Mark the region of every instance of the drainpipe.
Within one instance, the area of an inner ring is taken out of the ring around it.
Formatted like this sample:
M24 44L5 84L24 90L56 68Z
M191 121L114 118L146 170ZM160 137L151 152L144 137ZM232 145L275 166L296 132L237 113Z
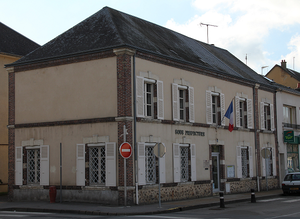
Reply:
M136 134L136 81L135 64L135 53L133 56L133 101L134 125L133 124L134 128L133 134L134 136L134 156L135 174L136 198L136 205L140 204L139 203L138 194L138 174L137 157L137 151Z
M255 84L255 86L253 88L253 106L255 115L254 116L254 130L255 146L255 155L256 163L255 161L256 166L256 170L257 186L257 190L259 193L260 189L259 183L258 166L258 152L257 135L257 119L256 114L258 113L256 109L256 89L258 89L260 85L259 84Z

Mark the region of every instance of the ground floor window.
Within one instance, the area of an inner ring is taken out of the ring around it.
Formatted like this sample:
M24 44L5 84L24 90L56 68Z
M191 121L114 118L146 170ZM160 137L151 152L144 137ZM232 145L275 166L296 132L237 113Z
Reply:
M156 182L156 177L157 179L156 173L157 175L156 166L156 157L154 153L154 147L152 146L146 146L145 149L145 161L146 179L146 183L149 184L155 184Z
M181 181L184 182L189 181L189 175L190 177L189 168L189 148L187 147L180 147L180 158L181 174Z
M242 178L246 178L249 177L249 164L248 166L249 161L248 148L241 148L241 156L242 172Z
M237 177L240 178L244 178L253 177L253 163L252 148L251 146L241 145L242 146L237 146Z
M27 178L28 184L38 184L40 181L40 149L30 149L32 150L27 150Z
M287 144L287 156L288 168L288 172L298 172L299 170L299 154L298 145L294 144Z
M105 184L106 174L106 170L105 151L105 147L103 146L101 147L90 147L89 150L90 163L89 164L90 184L93 185L98 185Z

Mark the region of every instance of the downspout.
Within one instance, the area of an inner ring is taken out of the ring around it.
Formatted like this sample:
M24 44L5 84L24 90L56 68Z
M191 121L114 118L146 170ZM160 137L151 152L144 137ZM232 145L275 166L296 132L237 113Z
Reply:
M134 129L133 133L134 137L134 156L135 174L136 198L136 205L140 204L139 203L138 194L138 174L137 157L137 151L136 134L136 81L135 64L135 53L133 56L133 101L134 125L133 124Z
M258 113L256 109L256 89L258 89L259 85L260 84L255 84L255 86L253 88L253 106L255 115L254 116L254 130L255 146L255 155L256 163L255 161L256 166L256 170L257 186L257 191L260 192L259 180L258 169L258 152L257 135L257 113Z

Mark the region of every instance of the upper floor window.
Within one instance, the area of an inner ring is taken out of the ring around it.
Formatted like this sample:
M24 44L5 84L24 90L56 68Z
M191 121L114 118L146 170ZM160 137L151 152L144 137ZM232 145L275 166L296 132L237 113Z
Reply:
M260 128L263 130L268 130L273 131L275 130L274 119L274 113L273 104L262 102L260 104L260 115L261 113Z
M136 103L137 115L139 117L143 117L155 119L163 119L164 117L164 108L163 103L164 105L163 90L163 82L158 80L150 79L139 76L137 76L136 79L136 95L137 105Z
M237 96L235 98L235 108L236 108L235 112L236 118L235 117L236 123L236 127L250 128L254 127L252 125L252 100L250 99L244 98Z
M283 106L283 123L294 124L296 123L296 109L295 107L287 106Z
M225 125L225 120L222 121L222 116L226 115L225 114L225 98L224 94L215 92L208 90L206 92L206 116L207 124L221 125Z
M194 116L195 118L194 107L194 88L189 86L184 86L173 83L172 86L172 92L173 112L173 119L174 121L193 122L195 121Z

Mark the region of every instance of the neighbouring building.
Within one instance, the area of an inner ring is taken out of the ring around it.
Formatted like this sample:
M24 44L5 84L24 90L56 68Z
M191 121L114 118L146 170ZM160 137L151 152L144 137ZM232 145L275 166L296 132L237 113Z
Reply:
M4 67L7 64L13 63L23 56L30 52L39 47L39 45L13 30L0 22L0 85L0 168L0 193L7 192L8 178L8 131L7 127L8 123L8 74Z
M49 200L49 186L59 186L62 180L62 200L67 201L80 201L115 204L124 204L124 176L126 176L127 204L142 204L158 202L158 186L160 182L162 201L176 200L209 196L222 190L228 193L248 192L250 189L261 190L279 188L278 171L278 150L276 130L276 87L263 77L252 70L226 50L196 40L149 22L113 9L106 7L41 47L12 64L6 66L9 76L9 198L16 200ZM126 173L124 173L124 160L118 149L125 140L132 145L133 155L126 160ZM224 115L231 102L233 103L234 129L231 133L228 129L229 121ZM167 149L164 157L156 158L155 148L158 142ZM261 153L264 149L268 150L269 160L267 167ZM62 161L62 169L60 169L60 156Z

